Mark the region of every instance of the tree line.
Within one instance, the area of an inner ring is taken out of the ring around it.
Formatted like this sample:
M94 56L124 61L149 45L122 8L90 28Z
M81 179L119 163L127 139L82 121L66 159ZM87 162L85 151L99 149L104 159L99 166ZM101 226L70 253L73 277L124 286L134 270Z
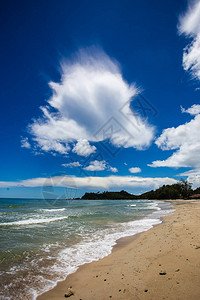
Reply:
M149 199L156 199L160 200L169 199L188 199L194 195L199 194L200 194L200 187L194 190L192 188L192 183L191 183L186 180L181 179L180 181L174 184L170 185L164 185L158 189L149 191L144 193L140 195L134 195L127 192L123 190L119 192L111 192L107 191L94 193L95 192L88 193L88 192L83 195L81 199L96 200L120 200Z

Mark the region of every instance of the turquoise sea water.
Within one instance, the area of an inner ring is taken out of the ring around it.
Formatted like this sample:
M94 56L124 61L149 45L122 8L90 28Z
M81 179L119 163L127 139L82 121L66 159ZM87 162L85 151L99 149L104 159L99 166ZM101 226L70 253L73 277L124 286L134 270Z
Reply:
M97 260L109 254L119 238L132 235L144 231L161 222L160 218L170 212L170 204L161 201L139 200L75 200L71 201L67 200L9 199L0 199L0 274L1 278L0 289L0 299L34 299L40 294L56 285L56 281L64 279L71 273L77 270L78 266L91 261Z

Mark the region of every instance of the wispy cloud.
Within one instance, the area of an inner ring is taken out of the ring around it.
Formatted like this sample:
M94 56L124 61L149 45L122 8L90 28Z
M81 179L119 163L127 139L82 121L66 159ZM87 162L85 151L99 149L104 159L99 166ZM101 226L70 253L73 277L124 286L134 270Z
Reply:
M189 44L185 47L183 54L183 68L191 73L193 78L195 78L200 79L200 1L190 1L189 4L188 8L185 14L180 16L179 21L179 26L178 26L180 35L181 34L183 34L190 38L190 40L192 39Z
M142 188L147 190L152 189L158 188L164 184L172 184L178 182L175 179L167 177L161 178L157 177L153 178L149 177L123 176L119 176L113 175L112 176L100 177L91 176L83 177L69 176L57 176L49 178L36 178L24 180L17 182L0 182L0 188L7 187L38 187L52 186L52 182L55 187L72 187L94 189L99 189L122 188Z
M180 33L189 36L193 36L199 33L200 31L200 23L199 19L200 13L200 2L199 0L191 1L192 0L188 1L188 5L187 9L185 13L180 15L179 19L179 23L178 28Z
M96 142L108 139L111 143L117 147L133 147L137 149L141 149L149 146L154 136L154 128L150 125L137 114L134 114L130 107L131 102L138 91L134 84L128 84L123 77L118 63L103 52L93 48L86 51L80 51L74 60L65 62L61 64L62 71L60 83L50 82L49 85L52 90L52 96L47 102L46 106L41 107L42 116L29 125L29 132L32 136L35 143L41 150L58 152L65 155L70 149L71 144L77 142L72 151L80 155L85 156L95 152L95 146L91 146L89 142ZM119 127L124 128L119 132L107 131L105 135L97 135L98 130L104 126L111 117L117 121ZM82 148L83 142L85 146Z

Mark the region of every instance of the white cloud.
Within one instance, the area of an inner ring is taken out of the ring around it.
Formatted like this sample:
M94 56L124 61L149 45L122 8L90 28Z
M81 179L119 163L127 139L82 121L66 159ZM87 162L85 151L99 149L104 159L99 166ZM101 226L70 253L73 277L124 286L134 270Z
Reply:
M0 181L0 188L9 187L22 187L20 186L27 187L41 187L50 186L61 187L71 187L95 189L100 189L127 188L143 188L144 190L155 189L165 184L172 184L177 182L175 179L167 177L161 178L157 177L153 178L149 177L143 178L145 177L127 176L118 176L114 175L105 177L97 177L93 176L83 177L79 177L67 175L63 176L57 176L49 178L37 178L22 180L18 182L5 182Z
M91 161L89 165L87 167L83 168L88 171L102 171L106 169L106 161L104 160L101 161L97 160L93 160L95 161Z
M87 156L96 151L96 147L95 146L91 146L87 140L85 139L79 139L76 144L72 150L72 151L78 155L83 156Z
M191 121L179 126L176 128L174 127L163 130L163 131L159 138L155 142L157 146L163 150L176 150L170 157L165 160L160 161L160 160L155 161L149 166L156 167L200 167L199 152L200 154L200 136L199 132L200 124L200 114L197 114ZM185 111L189 112L190 114L194 114L194 106L193 106Z
M119 170L115 167L110 167L109 166L108 171L114 172L112 173L117 173L118 171Z
M110 171L114 173L118 172L118 169L116 167L112 167L107 164L105 160L100 161L98 160L94 160L96 161L91 161L89 165L83 168L84 170L91 171L102 171L107 169L107 171ZM69 168L76 167L83 167L83 165L78 161L74 161L74 162L63 164L61 165L64 167L71 167Z
M29 133L32 135L36 145L44 151L55 151L63 154L69 151L69 144L78 141L73 151L80 155L87 156L85 154L94 152L94 146L87 147L88 151L82 152L79 146L81 140L93 142L103 141L107 137L112 144L118 147L133 147L137 149L142 149L149 146L154 136L154 128L131 110L130 104L134 97L138 92L137 88L132 84L128 84L123 78L118 63L110 58L102 51L91 49L92 54L82 50L73 62L67 62L62 64L62 71L60 83L50 82L49 84L52 91L52 95L46 106L41 107L42 113L42 117L33 121L29 126ZM104 125L112 118L120 129L107 132L105 137L104 133ZM102 129L102 134L96 134L100 129Z
M185 70L190 72L194 78L200 79L200 1L191 1L192 5L189 6L185 14L179 18L179 30L180 34L184 34L189 37L193 39L192 40L185 48L183 54L183 67Z
M110 171L114 173L118 172L118 169L116 167L112 167L108 165L108 163L104 160L100 161L98 160L94 160L93 162L92 160L88 166L83 168L84 169L88 171L101 171L105 170Z
M164 160L159 160L155 161L149 166L154 167L173 167L177 168L182 167L191 167L196 168L200 167L199 153L200 151L200 137L199 133L200 123L200 104L195 104L187 109L181 107L181 111L184 113L188 113L194 117L191 121L176 127L165 129L156 141L156 145L163 150L176 150L171 156ZM183 57L183 65L184 69L192 74L193 78L200 79L200 0L196 1L190 1L186 13L179 18L179 33L185 35L190 38L190 44L188 44L184 50Z
M184 49L183 58L183 66L184 70L189 71L191 74L193 78L195 78L200 79L200 34Z
M200 113L200 106L199 104L195 104L190 107L191 108L186 109L181 106L181 109L182 113L189 113L191 115L196 115Z
M185 34L189 36L193 36L199 33L200 31L200 1L190 1L189 5L185 14L181 15L179 18L179 26L178 26L180 34Z
M178 176L188 177L187 178L187 180L192 183L194 189L198 187L200 187L200 169L196 169L188 171L187 171L177 175Z
M82 165L77 161L69 163L65 164L62 164L62 166L67 167L79 167Z
M46 152L50 152L52 151L57 152L61 154L67 154L70 149L69 145L60 141L46 138L34 138L34 141L36 141L40 147L41 150Z
M141 171L142 170L138 167L131 167L130 169L129 167L129 172L132 173L140 173Z
M21 138L21 147L24 148L30 149L31 148L31 144L29 142L27 137L23 138Z

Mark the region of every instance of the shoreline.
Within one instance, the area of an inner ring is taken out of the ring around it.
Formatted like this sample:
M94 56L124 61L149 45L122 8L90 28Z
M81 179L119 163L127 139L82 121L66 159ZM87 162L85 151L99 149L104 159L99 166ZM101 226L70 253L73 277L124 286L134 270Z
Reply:
M63 279L56 281L54 285L45 291L38 295L33 299L40 299L43 295L52 291L61 283L68 279L69 277L75 273L81 268L86 265L92 264L93 262L97 262L112 254L115 251L127 244L130 243L138 237L142 233L147 231L156 226L160 225L163 221L163 216L158 216L156 215L154 219L153 214L157 212L155 211L151 213L145 217L139 218L135 220L132 221L134 222L141 221L147 218L149 222L149 220L155 221L156 219L156 223L154 222L153 221L149 228L143 228L143 231L139 231L130 235L128 232L127 235L120 237L117 238L111 246L110 253L107 253L101 258L96 259L89 262L85 262L82 264L78 265L76 270L71 273L68 274L65 279ZM166 210L172 211L170 214L173 213L173 204L171 207L163 209ZM161 200L161 202L165 202L165 200ZM158 202L160 201L156 200L154 200ZM147 217L150 216L150 218Z
M80 272L81 272L82 268L84 273L85 270L85 266L86 267L103 260L108 257L109 257L114 253L119 250L122 249L130 244L139 238L140 236L158 226L162 225L165 221L165 217L166 217L174 213L175 208L173 207L177 206L175 205L180 203L178 202L183 200L162 200L160 201L172 203L172 207L169 209L173 212L163 217L160 217L161 223L155 224L153 224L151 228L145 231L139 232L133 235L129 236L125 236L120 238L116 240L116 244L112 247L111 253L104 257L96 261L94 261L80 265L76 271L68 275L67 275L66 279L57 282L56 285L49 290L46 291L36 297L36 300L46 300L50 299L55 300L59 300L64 298L65 294L68 290L69 289L73 291L74 293L74 290L72 286L72 284L68 284L68 280L74 275ZM60 288L64 293L61 298L61 293L56 294ZM75 295L69 297L73 300L80 298L79 297L76 298ZM64 287L66 282L68 285L67 288ZM81 298L79 299L83 300L85 300ZM157 201L159 200L154 200Z
M175 211L171 214L164 217L161 223L146 231L130 237L121 238L113 248L112 253L100 260L80 266L78 270L74 273L69 275L64 281L60 281L54 288L37 297L37 300L41 300L52 299L56 300L63 299L65 294L71 285L74 295L69 298L74 299L112 299L161 299L165 298L172 299L200 299L200 272L198 266L200 266L200 228L198 228L198 223L200 215L200 200L175 200L177 201L166 200L168 202L181 205L175 205ZM165 269L166 275L163 276L158 274Z
M150 206L146 205L149 207L147 209L155 209L154 211L147 214L147 215L143 214L142 216L135 218L137 219L130 220L126 223L128 224L132 222L137 224L131 224L131 231L127 230L127 232L124 232L123 227L121 232L118 228L118 229L116 233L117 236L113 239L111 233L111 239L107 246L107 251L104 251L104 256L100 255L99 259L97 256L92 259L86 259L82 264L76 265L76 270L75 270L67 275L65 279L55 280L52 285L40 294L34 297L37 297L33 299L37 299L42 295L54 289L59 283L64 281L70 276L78 271L82 266L93 263L93 262L98 261L112 254L113 250L114 251L123 245L128 243L135 239L137 236L155 226L159 225L162 221L162 215L164 214L165 215L172 211L172 205L168 205L165 207L161 208L157 208L159 202L164 202L164 200L159 201L155 200L155 205L152 200L146 200L151 202ZM153 216L154 213L160 213L158 212L162 211L164 212L159 215L157 215ZM86 247L85 251L86 255L88 253L87 249ZM151 204L154 204L152 208L151 208ZM147 219L146 221L145 223L145 219ZM91 252L94 253L95 255L95 252ZM122 233L121 235L120 232Z

